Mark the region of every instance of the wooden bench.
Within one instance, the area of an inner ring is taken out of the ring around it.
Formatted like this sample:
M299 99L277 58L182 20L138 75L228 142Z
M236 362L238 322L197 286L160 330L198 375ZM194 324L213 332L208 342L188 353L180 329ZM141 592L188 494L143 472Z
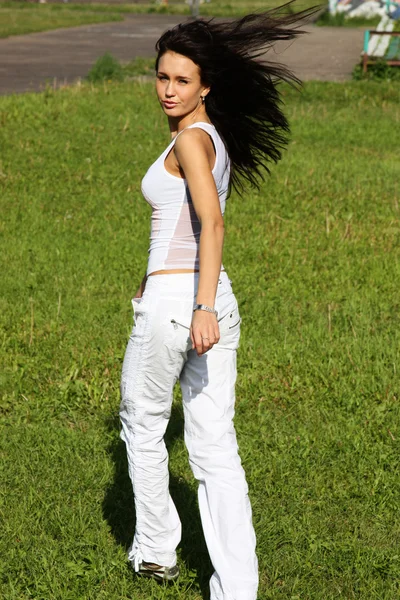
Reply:
M384 60L388 66L400 66L400 31L388 31L366 30L364 36L363 63L363 72L366 73L368 66L373 64L378 60ZM392 36L387 50L384 55L368 54L368 49L371 37L371 35L388 36Z

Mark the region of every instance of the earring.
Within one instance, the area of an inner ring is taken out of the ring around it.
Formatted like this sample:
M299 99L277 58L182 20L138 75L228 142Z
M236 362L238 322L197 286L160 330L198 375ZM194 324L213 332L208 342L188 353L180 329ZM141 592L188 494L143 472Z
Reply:
M200 96L202 104L204 104L205 100L205 97L201 96L201 98Z

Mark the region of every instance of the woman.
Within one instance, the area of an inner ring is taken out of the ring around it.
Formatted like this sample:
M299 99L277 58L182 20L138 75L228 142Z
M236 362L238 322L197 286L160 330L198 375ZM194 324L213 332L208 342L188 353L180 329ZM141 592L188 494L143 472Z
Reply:
M211 600L256 600L258 580L255 540L247 484L239 456L233 422L235 397L236 357L240 333L240 316L229 278L222 264L224 229L223 215L231 184L240 190L244 180L257 185L263 168L268 169L268 161L278 161L286 138L287 122L280 108L276 80L297 81L283 66L258 62L254 59L276 39L290 40L300 32L291 26L298 21L299 15L281 16L275 11L220 24L201 20L186 22L166 32L157 42L156 87L159 102L168 119L172 140L141 181L143 194L153 209L150 249L147 272L133 301L135 324L127 348L122 371L120 416L122 425L121 437L126 443L130 476L133 484L136 512L136 532L128 555L137 573L161 580L175 580L179 574L175 551L181 537L181 523L168 489L168 457L163 438L169 420L174 385L179 378L182 391L185 422L185 440L193 473L199 483L198 498L205 539L215 571L210 582ZM300 19L310 15L309 11L300 14Z

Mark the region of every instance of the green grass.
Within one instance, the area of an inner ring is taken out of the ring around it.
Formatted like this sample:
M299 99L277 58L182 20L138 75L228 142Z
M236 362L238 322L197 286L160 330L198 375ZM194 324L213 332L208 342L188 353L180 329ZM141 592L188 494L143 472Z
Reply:
M356 81L362 80L371 81L387 81L385 82L393 81L400 82L400 71L399 67L389 66L384 59L378 59L375 63L368 65L367 73L364 73L362 61L354 67L352 74L352 79Z
M339 27L355 27L372 28L378 25L381 20L381 17L374 17L370 18L360 17L350 17L345 13L336 13L336 15L331 15L328 10L321 14L317 21L316 20L316 25L322 26Z
M118 80L118 81L141 78L145 77L148 81L150 77L152 80L155 75L155 58L149 58L137 57L131 61L123 63L119 62L113 55L106 53L98 58L89 71L85 79L93 83L98 83L104 81Z
M155 73L155 58L150 59L141 57L136 57L135 59L127 63L122 66L124 75L127 77L134 77L143 76L154 77Z
M69 27L93 23L123 20L124 15L150 13L184 15L189 16L191 12L189 6L183 2L172 2L167 6L163 6L153 1L145 3L115 4L99 4L94 3L76 4L72 3L64 4L37 4L11 0L4 2L0 2L0 38L16 35L49 30L64 27ZM282 4L277 0L243 0L228 2L224 0L213 0L200 6L200 16L241 16L255 10L267 10ZM297 11L314 6L313 0L296 0L294 6L289 6L288 10Z
M227 206L224 263L233 282L243 321L241 345L239 350L236 424L242 458L248 477L258 543L261 582L259 600L393 600L400 595L399 469L400 233L398 136L400 85L352 82L345 84L308 83L301 95L284 88L284 98L294 133L289 149L260 190L232 196ZM1 482L0 597L6 600L159 600L201 600L211 571L196 510L196 486L189 469L182 437L182 412L177 389L168 435L172 492L184 524L184 536L178 555L183 572L180 584L168 589L134 578L124 556L133 531L134 517L124 447L118 436L119 377L124 350L132 324L131 299L146 269L150 210L140 195L140 177L169 141L166 123L149 84L130 83L78 86L57 91L0 98L1 305Z
M91 11L89 6L85 11L76 11L62 4L55 5L37 4L17 2L5 2L0 4L0 38L61 28L66 27L73 27L81 25L123 20L123 16L116 13Z

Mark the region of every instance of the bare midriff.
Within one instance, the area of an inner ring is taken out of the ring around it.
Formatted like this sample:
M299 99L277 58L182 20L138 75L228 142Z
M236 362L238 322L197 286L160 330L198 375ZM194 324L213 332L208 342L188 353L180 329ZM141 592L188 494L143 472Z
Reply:
M154 275L167 274L171 274L188 273L192 273L199 272L199 270L197 269L172 269L168 270L162 270L154 271L148 275L150 276ZM224 271L224 270L225 269L221 270Z
M162 270L154 271L148 275L150 276L154 275L167 274L173 274L186 273L190 273L199 272L199 270L191 269L171 269L167 270Z

